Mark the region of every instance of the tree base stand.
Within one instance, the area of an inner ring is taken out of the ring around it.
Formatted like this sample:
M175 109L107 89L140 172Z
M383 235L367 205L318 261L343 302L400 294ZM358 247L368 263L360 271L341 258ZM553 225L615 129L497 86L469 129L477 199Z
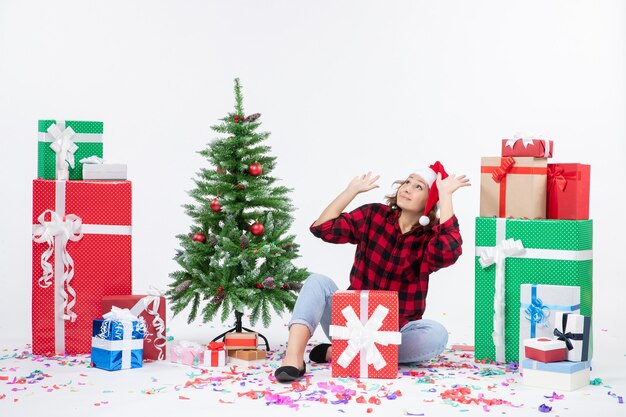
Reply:
M217 341L221 339L223 340L228 333L235 332L240 333L245 330L247 332L256 332L253 330L249 329L242 326L242 320L243 312L235 311L236 322L234 327L226 331L213 339L212 341ZM266 348L266 352L270 350L270 347L267 338L262 334L257 331L258 337L262 339Z

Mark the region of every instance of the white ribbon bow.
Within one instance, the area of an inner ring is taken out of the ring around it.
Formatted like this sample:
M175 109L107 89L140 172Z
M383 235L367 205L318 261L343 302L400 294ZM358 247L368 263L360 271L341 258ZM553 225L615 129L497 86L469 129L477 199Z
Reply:
M75 134L74 130L70 127L61 130L56 124L52 124L46 131L52 136L54 140L49 146L53 149L57 156L56 161L56 167L57 173L62 172L68 172L68 165L73 169L75 165L74 154L79 147L73 142L72 138ZM60 179L68 179L66 178L57 178Z
M496 361L505 362L505 337L504 333L505 325L505 317L504 313L505 301L505 261L507 257L515 256L524 252L524 247L521 240L507 239L500 242L496 247L482 248L479 257L479 262L482 268L486 268L493 264L496 264L494 305L494 331L492 335L495 347L496 355Z
M331 326L330 333L333 338L340 339L348 339L348 345L336 362L345 369L349 365L360 351L362 364L364 358L366 364L372 364L376 370L382 369L387 363L375 344L377 343L381 345L397 344L401 344L401 333L392 331L379 331L384 319L390 311L382 305L378 305L374 312L364 325L355 312L352 306L348 306L341 311L346 320L346 326Z
M159 360L164 359L165 353L166 338L165 335L165 323L163 319L159 314L160 297L164 295L164 291L160 290L151 285L148 291L148 296L144 297L135 304L130 311L134 314L138 316L144 311L153 316L152 324L156 332L156 337L153 344L159 352L158 357ZM148 332L146 334L146 339L150 341Z
M69 285L74 275L74 262L67 249L67 241L79 241L83 237L82 228L82 219L73 214L68 214L63 218L55 212L50 210L45 210L37 219L40 224L35 227L33 233L33 240L38 243L47 243L48 247L41 257L41 263L43 274L39 279L39 285L44 288L50 287L54 273L50 261L50 258L55 249L55 243L60 246L63 264L63 277L57 277L57 279L62 279L64 284L60 287L61 295L63 299L63 316L64 320L75 321L77 316L72 310L75 303L76 291ZM51 221L45 221L46 213L50 213ZM72 301L68 301L70 296Z
M507 140L505 147L508 147L513 148L515 143L518 141L522 141L524 148L527 148L528 145L532 145L533 141L536 137L535 135L516 133L512 139Z

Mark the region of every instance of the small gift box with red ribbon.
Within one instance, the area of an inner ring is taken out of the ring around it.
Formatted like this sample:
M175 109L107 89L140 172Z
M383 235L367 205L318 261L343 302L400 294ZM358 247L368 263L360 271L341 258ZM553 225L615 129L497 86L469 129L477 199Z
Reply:
M547 159L543 158L523 157L482 157L481 162L480 217L518 218L539 219L546 218Z
M225 366L226 362L226 353L225 346L224 342L210 342L207 347L204 353L204 359L203 364L207 367L214 367Z
M502 139L502 150L501 155L504 157L524 157L547 158L551 158L553 150L553 141L544 139L530 138L515 137L512 139Z
M564 341L552 338L541 337L537 338L526 339L523 341L525 354L526 358L546 363L551 362L555 362L567 360L567 349Z
M203 364L204 360L205 347L195 342L182 340L170 345L169 352L169 357L171 362L194 366L199 366Z
M225 335L224 340L226 350L247 349L256 349L258 345L258 334L255 332L230 332Z
M32 280L32 348L34 354L81 354L90 352L93 320L101 316L100 301L105 296L116 294L130 294L132 286L132 262L131 213L132 190L130 181L60 181L39 179L33 181Z
M556 163L547 165L547 218L551 219L574 220L585 220L589 218L590 173L590 165L575 163Z
M565 342L567 349L567 360L574 362L583 362L591 359L590 351L591 331L591 317L564 312L557 312L555 315L555 326L553 334L561 341Z
M166 359L166 314L165 310L166 300L158 291L153 291L153 294L141 295L123 295L107 296L102 298L102 313L110 311L113 306L129 309L135 315L143 319L146 325L146 335L144 339L143 358L153 360L162 360Z
M333 355L332 372L333 377L383 378L396 379L398 371L398 346L401 342L401 334L398 330L398 293L394 291L357 291L349 290L334 292L332 300L332 324L330 328Z

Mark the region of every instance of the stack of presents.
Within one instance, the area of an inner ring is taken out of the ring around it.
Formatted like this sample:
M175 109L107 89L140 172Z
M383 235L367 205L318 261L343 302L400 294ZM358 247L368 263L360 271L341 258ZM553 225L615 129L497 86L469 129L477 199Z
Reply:
M565 390L573 390L589 384L591 350L592 278L592 222L589 217L590 166L577 163L547 163L553 152L553 141L531 138L502 139L501 156L481 158L480 216L476 220L475 291L475 359L518 363L526 385Z
M33 181L32 348L34 354L46 355L91 353L93 366L109 370L115 370L141 367L144 360L166 360L165 298L157 291L143 295L132 295L131 218L132 191L131 182L126 180L126 165L103 163L103 122L41 119L38 124L38 178ZM210 366L224 365L226 358L224 342L217 342L202 346L203 361ZM192 349L181 342L169 350L173 361L180 361L180 352ZM256 347L256 336L245 348ZM243 359L249 356L239 353Z

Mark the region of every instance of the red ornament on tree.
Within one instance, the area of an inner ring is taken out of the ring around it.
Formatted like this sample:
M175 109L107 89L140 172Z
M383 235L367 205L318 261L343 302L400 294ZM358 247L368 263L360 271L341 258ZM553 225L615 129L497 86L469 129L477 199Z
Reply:
M282 289L284 290L288 290L290 289L288 283L287 285L286 283L282 285Z
M198 232L193 235L192 240L197 242L204 243L206 242L206 237L203 233L199 232Z
M244 186L240 184L236 184L236 188L240 190L244 190L245 188Z
M218 292L222 292L223 290L222 286L219 286L218 288Z
M253 235L257 236L262 234L264 231L264 226L260 223L257 221L250 226L250 231Z
M256 286L258 289L262 289L263 287L264 286L260 283L257 283Z
M248 169L249 174L253 176L258 176L262 174L262 167L258 162L254 162L256 163L251 164Z
M213 211L217 212L221 211L221 207L217 198L214 198L210 203L210 207Z

